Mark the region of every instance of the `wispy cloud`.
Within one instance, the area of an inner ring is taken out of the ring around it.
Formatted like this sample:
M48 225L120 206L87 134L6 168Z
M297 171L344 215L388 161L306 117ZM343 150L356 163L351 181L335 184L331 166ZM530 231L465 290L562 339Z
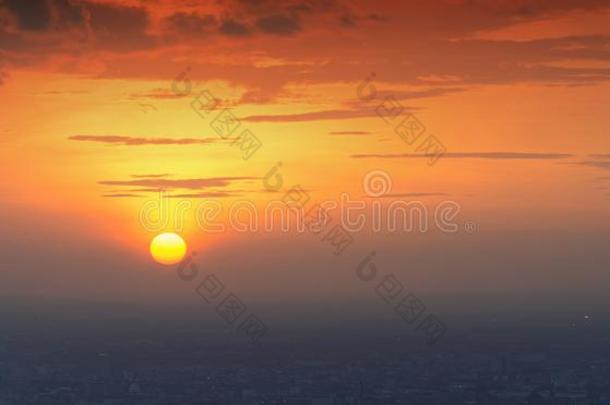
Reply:
M610 160L586 160L584 161L574 162L571 164L603 169L610 169Z
M240 196L238 194L226 191L209 191L207 192L178 194L168 195L169 198L190 198L194 199L201 198L220 198Z
M241 195L236 193L225 191L207 191L209 192L192 193L172 194L168 194L163 197L174 199L176 198L189 199L201 199L216 198L237 197ZM101 197L108 198L139 198L144 197L143 195L130 193L114 193L110 194L105 194Z
M268 115L254 115L243 118L244 121L253 122L301 122L308 121L331 120L351 119L375 116L376 114L375 110L372 108L370 109L356 109L326 110L302 113L290 114Z
M391 89L379 90L375 93L376 95L377 104L372 104L371 109L373 110L386 99L386 103L390 100L399 103L395 106L401 108L405 111L412 111L416 109L414 106L408 107L401 103L412 100L437 97L465 91L467 88L457 87L436 87L423 90L401 90ZM345 101L344 105L350 107L359 107L363 101L356 99Z
M220 142L223 140L219 138L152 138L109 135L75 135L68 137L69 140L78 141L94 142L115 145L133 146L148 145L181 145L204 144L210 144Z
M181 94L172 92L168 89L160 88L156 88L147 92L143 92L133 93L129 95L129 98L134 99L156 99L160 100L167 99L175 99L184 98L188 96L188 94Z
M106 192L111 194L112 193L158 193L163 191L163 189L155 188L135 188L131 189L117 189L107 190Z
M51 90L47 91L34 92L31 94L40 95L69 95L86 94L90 93L89 91L85 90L78 90L64 91L54 90Z
M102 195L102 197L109 198L125 198L144 197L141 195L129 193L116 193L114 194L106 194Z
M187 189L198 190L213 187L226 187L235 182L260 179L256 177L216 177L214 178L177 179L152 178L129 180L106 180L98 181L98 184L110 186L127 186L132 187L136 186L157 189Z
M548 153L505 152L478 152L474 153L447 153L443 155L443 159L480 159L503 160L551 160L564 159L574 157L572 154ZM426 154L410 153L405 153L401 154L355 154L350 156L353 158L368 158L391 159L406 159L429 158Z

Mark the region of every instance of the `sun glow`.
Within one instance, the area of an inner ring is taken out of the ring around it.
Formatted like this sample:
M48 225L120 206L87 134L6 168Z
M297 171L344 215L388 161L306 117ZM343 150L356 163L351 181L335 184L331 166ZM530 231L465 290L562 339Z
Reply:
M174 233L163 233L158 235L151 241L150 248L151 255L156 262L165 265L170 265L179 263L184 257L186 253L187 246L182 237Z

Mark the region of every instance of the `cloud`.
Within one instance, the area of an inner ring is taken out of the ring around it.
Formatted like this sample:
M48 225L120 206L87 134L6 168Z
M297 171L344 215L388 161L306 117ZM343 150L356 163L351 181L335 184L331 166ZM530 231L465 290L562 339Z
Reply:
M48 90L50 91L45 91L35 92L32 94L41 95L70 95L85 94L89 94L92 92L85 90L70 90L66 91L54 90Z
M170 31L182 34L200 36L210 34L217 25L217 21L215 15L207 14L201 15L194 12L189 13L183 12L177 12L165 18L164 22Z
M170 198L190 198L194 199L203 198L220 198L240 196L237 194L225 191L210 191L208 192L194 193L176 194L167 196Z
M216 15L194 11L187 12L179 11L168 16L163 19L163 24L170 33L197 38L205 37L211 34L218 33L227 37L247 37L253 35L256 30L273 35L289 35L300 31L298 16L299 12L305 11L305 9L296 8L292 5L286 6L279 6L270 2L261 1L253 2L229 1L223 5Z
M220 26L219 31L223 34L230 37L243 37L251 35L251 29L247 25L237 21L233 19L225 19Z
M246 20L251 20L253 26L261 32L276 36L289 36L303 31L302 18L307 17L308 28L315 30L325 17L337 18L336 15L348 12L349 6L339 6L339 1L301 0L290 0L281 2L266 0L246 1L236 0L227 2L225 13L235 19Z
M259 29L266 33L281 36L291 35L302 30L298 19L295 14L290 15L276 14L259 18L256 24Z
M593 159L610 159L610 154L590 154L589 157Z
M372 13L365 17L368 19L372 21L379 22L384 22L388 20L388 19L386 16L375 13Z
M142 195L127 193L116 193L114 194L106 194L102 195L102 197L109 198L126 198L143 197Z
M19 0L4 0L9 9L16 17L19 28L28 31L40 31L49 28L51 21L51 16L47 1L43 0L31 0L27 1Z
M149 25L149 16L146 8L142 7L128 6L105 3L87 3L86 8L86 13L88 26L95 35L95 41L103 47L110 47L116 50L133 50L153 47L155 43L154 39L147 35L146 31Z
M354 109L350 110L346 109L342 110L327 110L293 114L267 115L254 115L243 118L244 121L253 122L300 122L307 121L330 120L350 119L368 117L376 115L375 109Z
M368 131L332 131L328 133L331 135L354 135L358 136L363 135L368 135L372 133Z
M94 135L77 135L68 137L69 140L95 142L109 144L129 146L152 145L181 145L204 144L210 144L223 141L222 139L216 138L203 138L199 139L191 138L150 138L125 136L105 135L100 136Z
M4 0L8 10L16 22L16 26L8 32L3 30L0 17L0 48L13 51L9 58L12 63L44 63L47 58L60 55L79 55L87 60L95 50L107 50L120 52L141 50L156 47L159 43L158 38L153 35L149 35L150 21L147 8L106 2L62 0ZM31 57L31 52L36 52L36 58Z
M347 28L351 28L356 27L357 23L357 17L354 16L350 14L346 14L341 16L340 15L339 21L340 25Z
M475 153L445 153L442 158L445 159L482 159L505 160L553 160L570 158L574 156L570 154L548 153L506 152L479 152ZM430 158L426 154L408 153L404 153L402 154L355 154L350 156L353 158L363 158L400 159Z
M527 21L546 20L577 10L591 11L609 7L608 1L538 1L535 5L509 1L491 4L461 1L452 2L440 1L412 3L390 2L371 3L317 0L278 2L258 0L254 2L229 0L206 5L195 2L143 2L44 0L32 2L44 17L44 5L52 5L51 22L27 23L33 18L14 8L30 2L8 0L13 5L12 20L24 20L27 27L48 27L37 31L11 26L9 31L0 26L0 45L8 70L23 66L33 69L50 67L48 62L66 59L65 63L53 63L54 68L66 72L104 78L166 79L175 76L175 60L192 60L192 80L223 81L249 89L258 88L261 100L270 99L290 83L326 84L331 83L358 83L371 67L376 70L379 88L395 85L439 83L429 78L450 78L452 84L466 88L480 84L542 83L573 85L597 83L609 80L610 35L577 35L585 29L570 30L570 36L525 40L500 40L482 39L476 34L507 27ZM359 23L340 41L329 41L342 26L336 23L343 15ZM254 66L248 56L255 54L279 60L303 63L278 66ZM231 42L242 36L254 37L257 32L272 34L244 44ZM276 41L275 36L291 35L294 42L290 48ZM363 25L359 22L384 19L379 15L386 16L384 24ZM565 61L578 61L583 63L568 67ZM365 38L369 46L361 48ZM418 63L411 63L415 54Z
M189 94L178 94L174 92L169 89L161 88L156 88L147 92L143 92L133 93L128 96L132 99L175 99L184 98L189 96Z
M56 16L56 20L59 26L64 28L83 27L85 22L85 16L83 10L83 3L70 0L55 0L50 2L54 7L54 13Z
M149 22L148 13L144 7L125 6L116 4L106 3L87 3L87 9L89 12L89 23L92 29L96 32L118 37L124 34L139 34L147 29Z
M610 160L585 160L587 161L572 162L571 164L584 166L602 169L610 169Z
M176 194L168 195L163 196L169 198L199 199L220 198L235 197L240 195L231 192L225 191L207 191L209 192L191 193ZM105 194L101 197L110 198L139 198L144 197L143 195L131 193L116 193L112 194ZM159 191L157 190L151 190L154 191Z
M385 97L390 96L394 97L399 100L404 100L426 98L434 97L460 92L467 90L462 87L437 87L439 88L434 88L422 90L402 91L393 91L379 92L379 98L381 99Z
M178 179L152 178L129 180L106 180L98 181L98 184L112 186L135 186L159 189L191 189L196 190L213 187L226 187L235 182L250 180L257 180L257 177L217 177L213 178Z
M107 193L157 193L157 194L164 191L163 189L155 188L134 188L132 189L119 189L107 190Z
M374 111L382 104L386 103L388 108L402 108L402 113L415 110L415 107L406 107L399 102L404 101L427 98L437 97L454 93L466 91L466 88L462 87L449 87L441 86L422 90L376 90L374 99L370 105L370 109ZM355 109L361 109L363 102L359 99L355 97L354 98L343 103L344 105Z

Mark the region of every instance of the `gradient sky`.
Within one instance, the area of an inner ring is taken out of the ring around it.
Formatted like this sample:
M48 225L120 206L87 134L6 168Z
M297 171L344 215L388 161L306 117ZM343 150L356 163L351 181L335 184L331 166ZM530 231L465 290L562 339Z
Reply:
M359 233L353 247L339 258L312 235L207 233L197 228L193 211L186 216L184 235L202 266L223 273L235 288L269 298L299 295L306 297L359 292L352 270L370 250L377 250L380 268L398 275L416 291L604 290L608 280L610 220L610 2L589 0L416 1L144 1L0 0L0 150L4 161L0 177L0 290L8 294L75 296L184 293L169 274L172 270L155 264L148 256L148 243L154 235L139 223L138 214L145 202L157 199L160 186L166 190L173 206L185 199L195 204L213 199L227 207L236 199L250 199L260 208L299 183L317 201L335 199L344 191L354 198L363 196L362 179L372 169L382 169L392 177L392 194L431 207L447 199L460 204L457 234ZM247 160L190 107L194 96L207 89L263 142L260 151ZM447 152L433 167L395 134L392 127L376 114L376 107L391 95L445 145ZM284 187L277 193L266 192L260 179L280 161ZM378 99L367 103L358 98L358 85L374 72ZM190 84L190 94L176 94L187 78ZM477 232L465 232L465 223L476 223Z

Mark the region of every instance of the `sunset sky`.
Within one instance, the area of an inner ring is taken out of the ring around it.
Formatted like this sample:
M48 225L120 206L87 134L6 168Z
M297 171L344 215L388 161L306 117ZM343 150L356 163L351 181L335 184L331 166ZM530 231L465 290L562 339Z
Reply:
M360 292L352 271L370 251L377 251L378 267L396 274L416 291L603 290L608 282L610 213L610 2L601 0L475 1L254 1L0 0L0 147L3 163L0 179L0 290L6 294L46 296L161 297L185 292L170 269L151 260L147 247L157 232L144 229L138 213L164 189L172 208L182 201L218 201L227 209L233 201L248 199L261 209L272 200L280 200L293 185L300 185L315 201L338 200L342 192L371 203L363 188L363 178L372 170L385 170L392 180L391 195L379 199L385 207L396 199L419 201L431 209L447 199L460 205L457 233L355 233L353 245L338 257L315 236L279 233L210 233L198 228L194 208L185 214L182 234L202 267L223 273L232 287L254 297L333 296ZM422 139L410 146L393 130L400 119L387 123L377 109L389 97L405 108L401 117L411 114L426 128ZM225 140L209 124L225 107L241 120L238 131ZM261 141L261 147L248 160L232 142L246 128ZM432 166L416 145L432 134L447 150ZM192 108L193 100L204 90L217 97L217 109L204 117ZM265 189L262 179L277 163L284 184L276 193ZM359 85L374 73L375 100L359 98ZM178 231L173 217L164 231Z

